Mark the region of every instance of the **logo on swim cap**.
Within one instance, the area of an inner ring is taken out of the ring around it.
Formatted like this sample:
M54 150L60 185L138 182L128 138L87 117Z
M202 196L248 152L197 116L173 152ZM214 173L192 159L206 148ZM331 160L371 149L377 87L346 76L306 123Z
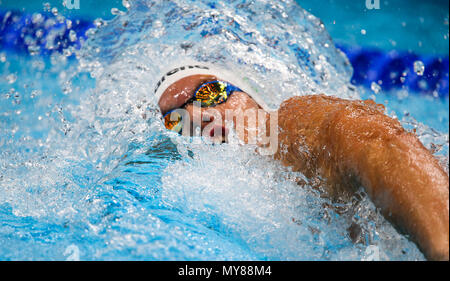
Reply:
M194 68L198 69L202 69L209 70L209 67L197 65L185 65L187 66L178 67L171 70L164 75L158 82L154 91L155 95L161 85L166 79L166 78L171 76L180 71L183 71L187 69L194 69Z

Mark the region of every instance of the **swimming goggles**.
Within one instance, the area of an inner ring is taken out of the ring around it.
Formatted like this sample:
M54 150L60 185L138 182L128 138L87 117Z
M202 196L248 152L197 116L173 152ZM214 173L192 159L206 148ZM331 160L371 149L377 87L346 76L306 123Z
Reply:
M233 92L242 90L226 82L222 81L211 81L203 84L197 89L193 97L186 102L181 108L185 106L190 103L196 102L200 103L201 107L213 107L222 103L226 101ZM183 125L182 119L182 115L174 109L168 112L163 116L165 127L168 129L181 134Z

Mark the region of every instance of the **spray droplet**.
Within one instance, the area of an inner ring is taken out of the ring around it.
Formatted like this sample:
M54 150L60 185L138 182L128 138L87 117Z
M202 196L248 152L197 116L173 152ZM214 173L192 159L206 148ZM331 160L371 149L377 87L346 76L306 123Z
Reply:
M38 29L35 34L37 38L41 38L43 36L44 32L42 29Z
M376 94L378 94L381 90L381 89L380 85L375 82L372 82L371 86L371 90Z
M112 8L111 10L111 14L114 15L121 15L125 14L124 12L116 8Z
M67 81L62 85L64 85L63 89L63 93L66 95L72 92L72 85L71 81Z
M40 95L42 93L38 90L33 90L30 95L30 99L31 97L32 99Z
M44 18L40 13L36 13L32 15L32 20L33 24L42 24L40 23L44 22Z
M74 30L70 30L69 35L69 39L71 42L75 42L77 39L77 35L75 31Z
M40 52L40 47L35 45L30 45L32 46L28 46L28 50L29 54L33 56L39 54Z
M69 57L73 54L71 49L64 49L63 51L63 55L67 57Z
M125 8L129 9L131 6L129 2L129 0L122 0L122 4Z
M421 61L415 61L414 64L414 72L419 76L423 76L425 70L425 66L423 62Z
M427 81L423 80L420 80L418 83L419 88L423 90L427 90L428 89L428 85Z
M7 59L6 54L4 53L0 53L0 62L5 63Z
M17 77L15 74L8 74L10 75L6 76L6 80L7 80L9 84L13 84L15 81L16 83Z
M46 2L47 3L43 3L44 9L44 11L50 11L51 7L50 3Z
M99 18L98 18L96 19L95 19L93 23L94 23L94 25L98 28L102 26L106 25L106 23L103 19Z

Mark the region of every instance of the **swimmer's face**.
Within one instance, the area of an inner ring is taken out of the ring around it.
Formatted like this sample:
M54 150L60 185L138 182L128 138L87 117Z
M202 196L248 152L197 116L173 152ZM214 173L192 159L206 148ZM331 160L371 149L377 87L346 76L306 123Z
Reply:
M257 127L258 111L262 111L261 107L246 93L237 91L230 95L226 101L215 106L211 107L199 107L198 104L189 103L185 105L194 95L199 86L210 81L220 80L220 77L208 75L193 75L181 79L167 88L160 98L159 104L162 114L164 115L171 110L181 108L185 109L190 118L190 132L183 131L183 135L194 135L195 130L201 130L201 135L212 138L216 142L227 141L227 136L231 129L235 130L239 138L247 144L249 141L249 132L258 132ZM264 114L260 114L260 117L267 118ZM253 116L255 120L249 119L249 116ZM231 120L234 122L226 122ZM233 127L230 129L231 123Z

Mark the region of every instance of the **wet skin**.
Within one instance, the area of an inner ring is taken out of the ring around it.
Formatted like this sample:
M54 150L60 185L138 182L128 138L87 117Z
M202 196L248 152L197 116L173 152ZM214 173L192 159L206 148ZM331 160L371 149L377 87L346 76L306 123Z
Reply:
M410 235L429 260L449 260L449 178L436 159L422 144L415 135L406 131L398 121L385 115L383 106L370 101L353 101L321 95L312 96L293 97L283 103L278 110L279 145L275 158L310 178L323 178L328 194L335 196L351 191L362 185L374 203L382 212L385 217L396 225L398 229ZM200 84L218 79L204 74L184 78L175 83L164 92L159 103L162 112L179 107L192 97ZM241 110L261 108L246 93L236 92L224 103L214 107L220 115L227 109ZM215 120L206 108L201 108L202 115L207 118L199 125L203 128ZM192 118L193 104L186 107ZM247 142L247 132L242 141ZM246 132L256 128L244 128ZM246 121L243 126L249 126Z
M383 106L370 101L352 101L321 95L314 96L294 97L284 102L279 109L279 150L275 156L286 165L293 166L295 170L301 171L308 177L320 176L326 179L330 193L340 193L362 185L376 206L381 209L384 216L396 225L398 229L410 235L411 239L417 243L428 259L437 260L449 260L449 177L432 154L427 150L414 134L405 131L398 121L385 115Z

